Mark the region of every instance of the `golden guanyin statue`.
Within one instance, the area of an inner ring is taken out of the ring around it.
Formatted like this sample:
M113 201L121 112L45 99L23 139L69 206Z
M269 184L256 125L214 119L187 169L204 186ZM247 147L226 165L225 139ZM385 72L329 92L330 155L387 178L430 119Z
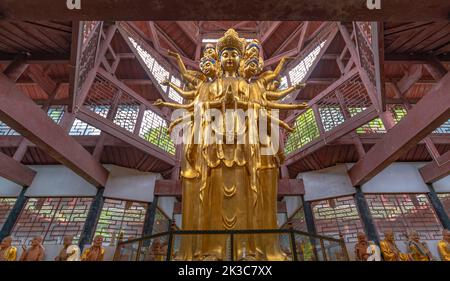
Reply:
M438 243L438 251L442 261L450 261L450 231L448 230L443 230L442 235L443 235L443 239Z
M158 100L154 104L183 110L183 114L174 119L168 130L179 132L176 128L189 129L183 131L183 154L181 172L183 204L182 209L182 230L236 230L277 229L277 192L280 166L284 159L283 153L279 148L279 139L275 137L279 132L279 127L291 132L293 128L281 120L273 109L279 110L307 108L307 104L286 104L276 102L295 90L300 89L304 84L297 85L284 90L278 90L276 84L282 68L290 58L283 58L275 69L263 72L264 63L260 55L261 44L255 40L248 43L231 28L215 45L208 44L199 63L201 73L197 71L187 70L178 54L169 52L176 60L187 86L183 89L166 80L162 83L172 88L188 101L184 104L169 103ZM288 260L287 255L281 250L277 234L244 235L234 235L234 260ZM180 260L226 260L227 256L229 235L193 235L183 237L175 259ZM267 132L262 133L263 127L267 127ZM240 112L246 112L243 118Z

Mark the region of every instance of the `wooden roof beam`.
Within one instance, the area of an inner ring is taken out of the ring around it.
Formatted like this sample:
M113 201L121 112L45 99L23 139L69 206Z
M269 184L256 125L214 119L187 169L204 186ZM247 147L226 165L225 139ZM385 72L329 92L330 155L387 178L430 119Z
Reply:
M16 85L5 75L1 72L0 77L0 119L10 127L35 144L55 159L68 167L92 184L96 186L105 186L108 175L108 171L92 157L92 155L74 140L57 124L37 105L28 96L18 89Z
M441 80L409 113L403 120L390 130L386 134L382 142L377 144L359 161L349 170L349 175L354 186L359 186L368 181L399 158L406 151L418 143L435 130L439 126L450 118L450 96L447 91L450 87L450 73L447 73Z

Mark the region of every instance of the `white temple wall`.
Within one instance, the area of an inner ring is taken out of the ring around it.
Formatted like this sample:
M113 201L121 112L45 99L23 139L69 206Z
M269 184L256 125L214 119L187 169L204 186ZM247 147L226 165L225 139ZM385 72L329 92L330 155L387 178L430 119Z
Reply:
M143 172L133 169L112 165L109 166L110 175L108 177L104 193L104 197L116 199L143 202L152 202L153 198L154 188L156 180L161 178L160 174L154 173Z
M305 190L305 195L304 197L306 201L313 201L350 195L354 194L356 192L347 174L347 169L346 165L339 165L322 170L300 173L297 177L297 179L303 179Z

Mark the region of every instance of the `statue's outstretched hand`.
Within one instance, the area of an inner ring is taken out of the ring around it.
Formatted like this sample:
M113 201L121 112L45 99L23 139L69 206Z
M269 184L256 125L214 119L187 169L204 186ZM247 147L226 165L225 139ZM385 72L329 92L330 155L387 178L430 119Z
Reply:
M157 106L164 104L162 103L164 102L160 99L157 99L153 104Z
M174 52L173 52L170 50L168 50L168 55L173 57L176 58L181 58L181 57L178 53Z
M296 85L295 83L294 88L298 90L298 89L302 89L303 88L306 86L306 83L299 83L297 84Z
M167 77L160 83L160 84L164 86L168 86L170 83L170 82Z

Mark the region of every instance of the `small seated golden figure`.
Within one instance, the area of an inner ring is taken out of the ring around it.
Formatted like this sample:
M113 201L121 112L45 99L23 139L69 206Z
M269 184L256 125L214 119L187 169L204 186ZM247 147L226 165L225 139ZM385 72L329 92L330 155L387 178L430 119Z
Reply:
M433 257L428 247L425 242L420 241L420 238L417 232L418 231L411 231L408 236L409 241L408 242L409 253L413 261L432 261Z
M7 236L1 241L0 246L0 261L15 261L16 259L17 252L17 248L13 246L12 245L12 240L13 240L11 236Z
M450 261L450 231L448 230L443 230L443 240L441 240L438 244L438 250L442 261Z
M385 239L380 242L380 245L383 257L385 261L410 261L410 258L408 254L402 253L400 251L397 246L395 242L394 234L392 231L388 231L383 235L385 235Z
M93 243L90 248L86 249L83 253L81 257L81 261L103 261L105 250L102 245L103 241L103 236L101 235L96 235L94 239Z

